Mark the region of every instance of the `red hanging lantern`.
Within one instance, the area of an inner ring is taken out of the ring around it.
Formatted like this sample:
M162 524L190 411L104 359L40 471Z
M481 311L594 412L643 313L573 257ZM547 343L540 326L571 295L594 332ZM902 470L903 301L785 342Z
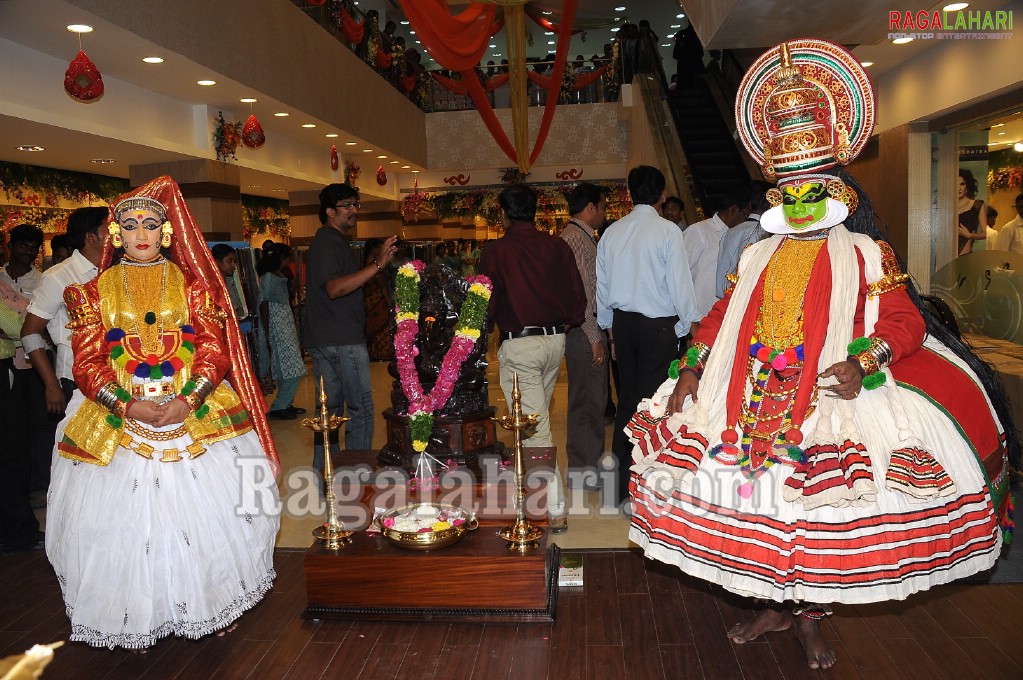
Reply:
M330 166L332 171L337 171L339 167L339 158L336 147L335 145L332 145L330 155Z
M387 181L387 175L381 164L378 168L376 175L376 180L378 185L382 186L386 185Z
M70 63L65 75L64 88L67 94L77 101L84 102L89 102L102 96L104 92L104 86L102 76L94 62L90 60L84 52L80 50L76 56Z
M242 132L242 142L247 146L253 149L258 149L262 147L266 140L264 131L260 124L254 115L250 115L243 127Z

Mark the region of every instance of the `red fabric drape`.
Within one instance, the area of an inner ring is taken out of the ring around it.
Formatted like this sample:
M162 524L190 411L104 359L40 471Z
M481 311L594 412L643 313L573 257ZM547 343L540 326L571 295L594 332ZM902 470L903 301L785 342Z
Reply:
M350 42L358 44L362 42L365 32L365 24L357 23L349 13L343 8L341 9L342 23L342 29L346 37Z
M415 87L416 81L417 79L413 76L401 76L399 79L403 89L407 93L411 93Z
M605 67L576 77L574 88L576 90L581 90L593 83L601 77L605 71ZM542 75L533 71L527 71L527 75L530 80L536 83L541 87L550 90L552 83L552 77ZM560 83L557 90L560 94Z
M563 18L558 37L554 68L551 75L551 82L548 88L548 96L540 126L529 161L530 165L534 164L542 149L549 131L557 105L558 96L563 78L571 40L571 33L577 7L577 0L564 0L563 7Z
M435 73L430 73L435 81L446 89L456 94L463 95L469 95L468 88L461 80L457 80L445 77ZM483 87L486 92L490 92L504 84L508 81L509 76L506 74L500 74L489 78Z
M457 71L472 69L480 62L488 46L488 41L494 33L494 22L497 6L473 1L458 15L452 15L446 0L398 0L426 51L444 68Z
M525 9L525 13L529 18L542 27L547 30L560 35L562 25L555 24L538 13L539 10L527 5ZM584 32L584 29L570 29L573 36Z
M392 63L393 55L384 51L378 46L375 61L377 66L384 69L390 68Z

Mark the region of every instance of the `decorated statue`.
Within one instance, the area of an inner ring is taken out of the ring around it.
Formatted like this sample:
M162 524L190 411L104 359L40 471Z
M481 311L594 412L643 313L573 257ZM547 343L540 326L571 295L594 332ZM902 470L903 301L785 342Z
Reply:
M643 403L628 427L635 446L630 485L633 513L630 536L649 556L765 604L757 618L737 624L727 633L734 643L745 643L766 632L795 627L811 669L834 665L836 652L820 633L820 622L832 603L854 604L903 599L916 592L991 568L1000 553L1007 507L1009 463L1018 465L1020 448L1004 393L993 372L927 310L878 227L869 199L843 169L866 145L874 124L874 93L860 63L843 48L823 40L801 39L770 49L752 65L739 88L737 119L742 142L778 186L760 225L773 236L749 247L742 255L734 285L701 322L692 347L657 392Z
M425 468L437 473L436 462L444 466L448 460L463 464L484 453L499 453L503 448L497 441L488 394L485 319L491 288L490 280L483 276L461 277L445 265L436 264L426 267L421 261L410 261L400 267L396 277L395 360L389 367L389 373L395 380L392 392L392 408L384 413L388 426L388 442L382 453L384 461L401 463L421 474ZM423 466L421 453L433 458L433 464Z
M163 176L123 196L111 210L110 234L96 280L67 288L64 295L73 335L75 393L68 405L54 459L47 516L46 551L57 575L71 621L71 640L112 648L144 649L169 634L191 638L231 631L237 618L265 595L274 581L273 546L279 523L277 490L273 480L280 466L265 417L266 406L254 375L222 276L173 179Z

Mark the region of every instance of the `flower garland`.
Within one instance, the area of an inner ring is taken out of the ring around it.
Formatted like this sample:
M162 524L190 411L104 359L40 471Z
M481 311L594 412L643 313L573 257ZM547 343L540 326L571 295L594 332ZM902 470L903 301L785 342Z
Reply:
M61 200L76 204L90 205L99 202L109 202L129 189L128 180L100 175L54 169L23 164L0 162L0 188L7 196L25 205L41 207L45 202L45 206L56 207Z
M443 359L435 384L429 393L424 392L415 363L415 357L420 353L414 342L419 332L420 274L425 268L423 261L413 260L402 265L397 271L395 297L397 329L394 339L397 366L402 389L409 402L409 422L414 450L421 453L426 450L434 421L433 413L444 407L452 393L462 366L472 351L480 337L492 289L492 282L485 276L472 276L465 279L469 284L469 290L460 310L453 340Z
M350 160L346 160L344 166L344 182L351 186L355 186L361 171L361 167Z

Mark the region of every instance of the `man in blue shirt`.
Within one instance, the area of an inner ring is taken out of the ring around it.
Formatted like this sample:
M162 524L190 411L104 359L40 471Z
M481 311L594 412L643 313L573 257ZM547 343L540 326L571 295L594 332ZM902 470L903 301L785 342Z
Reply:
M634 208L630 214L614 223L600 240L597 253L597 320L600 327L608 330L610 347L619 369L620 391L612 448L619 465L617 495L618 503L627 500L632 448L624 429L635 412L640 399L652 394L666 378L670 362L680 357L680 341L699 320L692 278L681 231L676 224L659 216L666 195L664 175L655 167L640 165L629 172L628 185Z

